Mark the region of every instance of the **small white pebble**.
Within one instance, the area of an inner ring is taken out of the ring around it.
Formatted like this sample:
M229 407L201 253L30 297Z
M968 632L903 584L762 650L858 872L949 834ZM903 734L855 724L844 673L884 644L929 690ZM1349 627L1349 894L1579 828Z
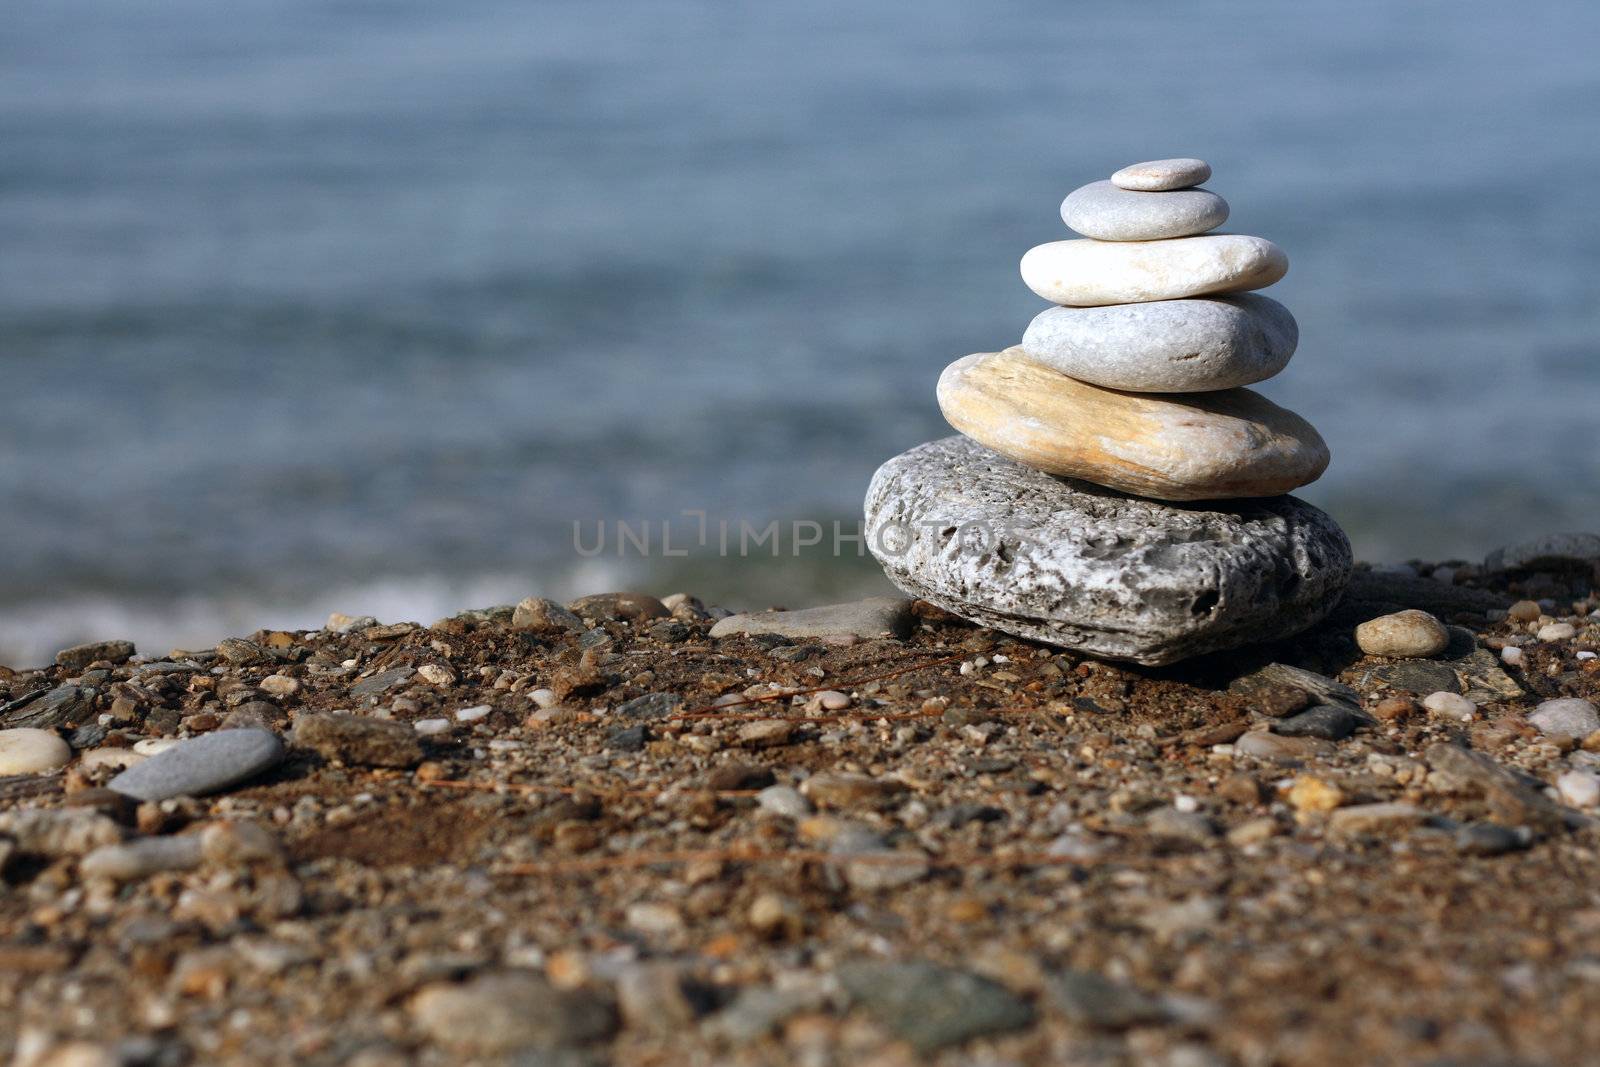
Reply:
M447 732L450 728L450 720L443 718L418 719L413 725L416 733L423 736L432 736Z
M466 723L478 722L487 717L494 709L489 705L478 705L457 710L455 716L458 721Z
M559 702L554 690L547 688L537 688L527 691L528 698L534 702L540 709L555 707Z
M995 654L992 658L992 662L996 664L1005 664L1010 662L1010 658L1003 654Z
M1540 627L1536 635L1538 640L1548 642L1562 641L1570 639L1576 635L1576 629L1572 624L1555 622Z
M430 663L417 667L417 675L428 683L438 686L447 686L453 684L456 679L454 671L447 667L437 664Z
M142 755L151 756L155 755L178 744L179 740L175 738L144 738L133 745L134 752Z
M675 909L667 905L641 902L629 906L624 913L627 925L645 934L664 935L675 933L683 928L684 922L682 915Z
M1524 660L1524 655L1522 650L1515 646L1507 645L1501 651L1501 659L1505 664L1513 666L1521 666Z
M1600 778L1591 772L1580 770L1569 770L1560 775L1556 782L1557 791L1563 801L1575 807L1588 808L1600 804Z
M964 676L972 674L975 669L973 662L969 661L963 661L959 667L959 674Z
M834 690L825 690L816 694L816 700L821 708L832 711L842 710L849 707L851 702L850 698L847 694Z
M797 819L802 818L811 812L812 808L808 800L794 788L786 785L774 785L761 790L756 797L757 804L763 811L783 817Z
M524 747L523 742L509 739L497 738L489 741L488 745L490 752L505 752L518 751Z
M1590 651L1584 650L1576 652L1575 659L1582 661L1596 659L1597 653Z
M360 661L358 658L349 658L341 662L341 667L348 669L358 666Z
M1198 810L1199 804L1196 798L1188 795L1180 794L1173 799L1173 806L1179 813L1192 813Z
M1422 702L1423 707L1435 715L1463 722L1471 720L1477 708L1473 702L1460 695L1439 690L1425 698Z
M258 683L260 688L272 695L281 697L297 695L302 690L302 683L294 677L280 674L273 674L264 678Z

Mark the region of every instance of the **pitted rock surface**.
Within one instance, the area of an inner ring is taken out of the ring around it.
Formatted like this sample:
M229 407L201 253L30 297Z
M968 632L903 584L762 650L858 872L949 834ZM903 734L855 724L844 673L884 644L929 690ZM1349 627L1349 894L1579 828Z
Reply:
M870 548L896 586L970 620L1003 631L1103 657L1155 665L1292 634L1317 622L1337 603L1352 566L1349 542L1335 522L1320 510L1290 496L1190 505L1161 504L1027 468L961 436L921 445L885 463L872 479L865 505Z

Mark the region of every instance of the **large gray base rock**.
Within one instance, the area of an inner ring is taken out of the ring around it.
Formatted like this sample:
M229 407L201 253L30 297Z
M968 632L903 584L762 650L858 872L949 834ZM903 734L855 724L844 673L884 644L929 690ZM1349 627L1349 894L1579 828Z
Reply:
M1334 606L1351 574L1350 544L1336 523L1320 510L1289 496L1188 505L1161 504L1022 466L962 436L921 445L885 463L873 478L865 503L869 547L895 585L976 623L1098 656L1155 665L1295 633L1317 622Z

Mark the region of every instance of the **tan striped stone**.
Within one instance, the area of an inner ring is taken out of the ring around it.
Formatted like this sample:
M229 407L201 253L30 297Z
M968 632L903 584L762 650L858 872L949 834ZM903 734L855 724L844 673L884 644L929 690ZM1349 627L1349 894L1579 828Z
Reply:
M1085 480L1136 495L1170 501L1200 500L1278 495L1316 480L1330 460L1327 447L1310 423L1247 388L1184 395L1124 393L1079 382L1030 359L1020 347L1001 352L970 355L951 364L940 377L937 397L946 419L957 430L1001 454L1048 473Z

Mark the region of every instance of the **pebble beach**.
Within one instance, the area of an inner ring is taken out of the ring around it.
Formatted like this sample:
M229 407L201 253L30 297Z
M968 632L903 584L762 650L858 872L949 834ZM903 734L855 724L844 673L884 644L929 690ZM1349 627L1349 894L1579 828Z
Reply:
M736 616L686 595L609 594L472 611L430 623L336 616L320 631L255 631L204 649L147 650L114 639L61 651L51 665L0 668L0 1050L19 1065L345 1063L1215 1064L1582 1062L1600 1037L1600 910L1588 877L1600 853L1600 538L1573 535L1509 547L1483 560L1357 569L1324 620L1294 638L1153 668L1102 661L967 623L923 601L890 598L791 612Z

